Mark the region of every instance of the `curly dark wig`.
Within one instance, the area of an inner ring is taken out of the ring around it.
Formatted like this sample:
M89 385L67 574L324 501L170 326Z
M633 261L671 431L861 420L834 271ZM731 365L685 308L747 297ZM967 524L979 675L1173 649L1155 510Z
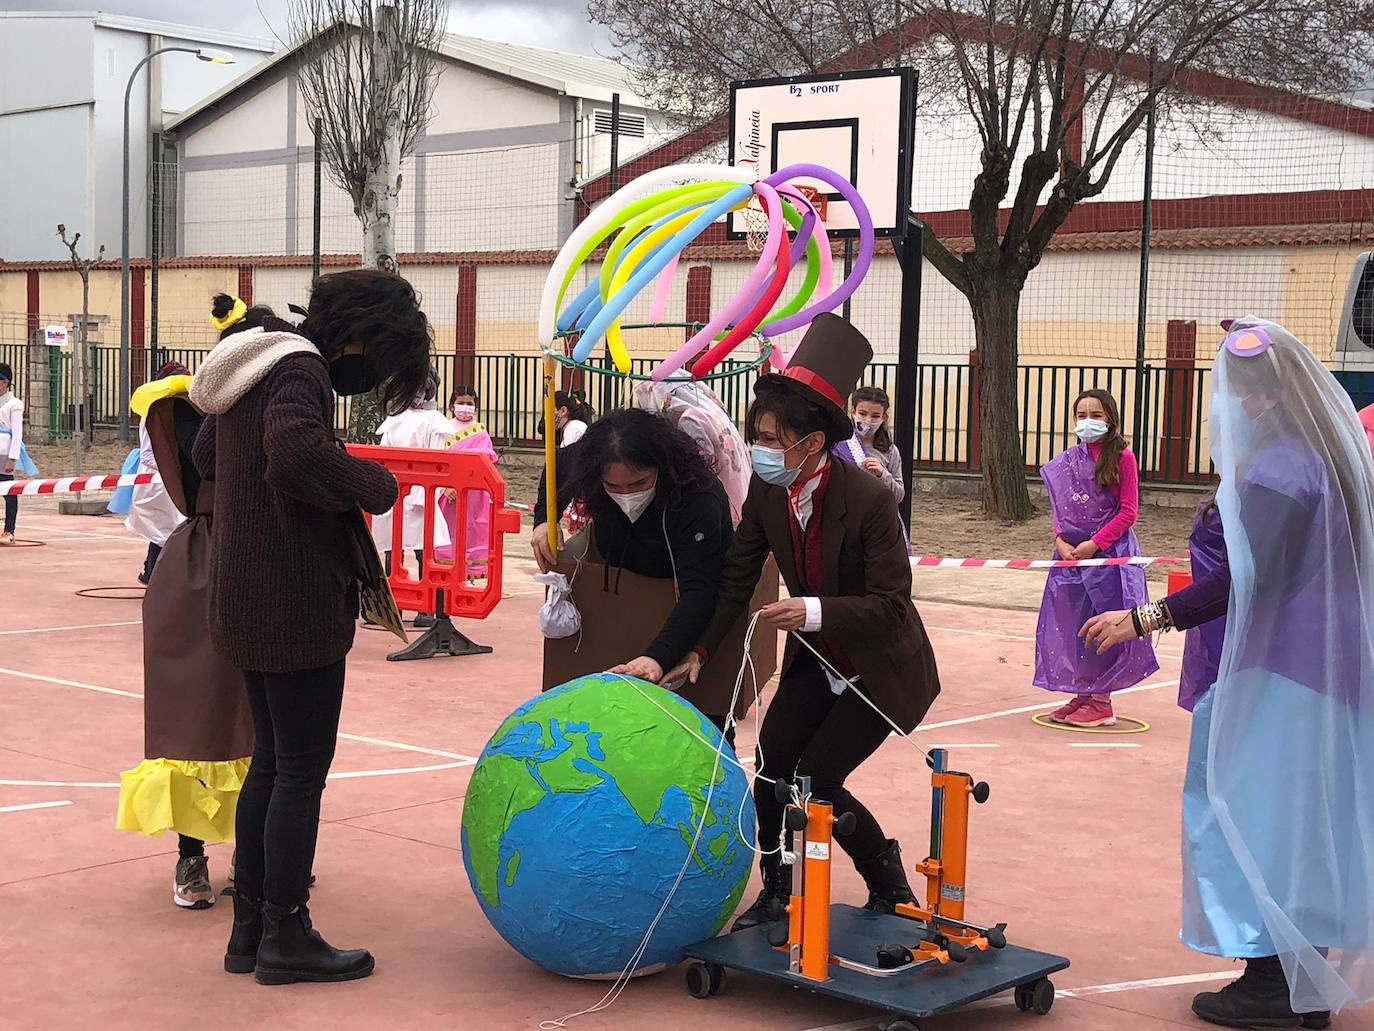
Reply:
M425 390L430 370L431 330L413 286L402 277L377 270L361 269L323 275L315 280L300 331L313 342L327 361L335 360L351 342L362 344L376 371L378 381L376 389L380 405L387 414L397 414L407 409L414 398Z
M569 448L572 467L569 488L571 495L585 504L593 520L612 518L621 511L610 499L602 485L603 474L609 465L619 462L636 469L657 469L656 497L669 506L692 492L709 488L716 478L712 467L691 439L662 417L637 409L612 411L591 425L582 439Z

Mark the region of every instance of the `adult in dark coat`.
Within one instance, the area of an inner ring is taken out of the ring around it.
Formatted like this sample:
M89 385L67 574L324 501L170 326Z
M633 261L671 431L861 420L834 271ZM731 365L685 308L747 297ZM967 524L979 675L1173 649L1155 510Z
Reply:
M720 573L733 535L729 502L724 490L694 442L663 417L637 409L613 411L591 426L583 438L560 453L559 510L580 501L591 518L586 558L601 565L599 592L594 592L595 611L582 612L584 629L592 622L618 628L619 654L607 655L605 634L598 634L594 654L560 648L557 641L546 647L546 688L581 674L605 669L657 683L690 652L716 610ZM728 677L710 678L707 683L686 686L682 694L725 732L735 678L733 670ZM624 575L671 584L674 593L672 607L655 627L643 634L644 590L638 582L621 594ZM553 567L542 517L546 494L541 481L532 544L541 571ZM740 716L754 700L751 692L736 701L735 714Z
M870 888L868 908L884 912L912 899L896 841L887 838L872 814L845 787L846 778L886 740L894 725L906 734L920 722L940 690L932 649L911 598L911 570L896 508L886 485L860 468L828 459L829 449L853 432L843 404L873 354L866 340L851 325L836 316L822 315L815 321L783 373L760 378L746 421L754 475L722 574L717 612L682 671L694 680L750 598L771 553L792 597L761 609L764 625L789 632L778 690L761 726L755 795L764 886L757 902L736 921L736 930L766 921L769 901L787 897L791 884L778 856L783 811L770 781L809 775L815 795L832 803L837 814L853 813L856 823L852 833L836 837Z
M259 982L340 981L369 975L374 960L366 950L335 950L312 929L306 903L325 780L333 757L343 693L345 657L352 645L358 611L357 570L346 520L360 508L377 515L390 509L397 499L397 482L381 465L351 457L334 437L335 394L359 394L376 389L384 411L402 411L424 386L429 370L430 330L412 286L399 276L361 269L316 279L305 318L299 328L276 318L220 342L196 373L191 400L209 414L194 446L195 465L217 490L209 629L216 648L243 673L253 718L256 746L238 807L235 924L224 962L230 972L255 972Z

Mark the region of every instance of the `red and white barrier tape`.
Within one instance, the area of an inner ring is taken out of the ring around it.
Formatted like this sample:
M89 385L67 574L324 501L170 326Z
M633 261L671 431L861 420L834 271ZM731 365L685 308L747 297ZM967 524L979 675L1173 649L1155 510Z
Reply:
M1126 565L1145 566L1156 564L1185 564L1189 562L1187 558L1163 556L1157 557L1132 556L1126 557L1098 558L1082 560L1056 560L960 558L928 556L912 556L910 560L913 567L958 568L992 568L1039 569L1116 566Z
M107 490L121 487L162 482L158 473L136 473L130 474L60 478L36 480L22 480L0 483L0 496L17 495L40 495L74 493L93 490Z

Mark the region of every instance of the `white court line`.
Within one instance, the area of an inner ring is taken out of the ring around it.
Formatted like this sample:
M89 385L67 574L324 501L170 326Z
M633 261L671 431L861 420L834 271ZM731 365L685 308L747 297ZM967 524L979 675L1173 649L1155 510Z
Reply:
M928 749L941 748L946 750L959 749L982 749L999 748L1002 746L997 743L942 743L940 744L924 744L923 748Z
M0 786L40 787L51 788L85 788L116 789L120 787L120 782L66 782L31 780L0 779Z
M55 801L24 804L0 807L0 814L17 812L38 810L69 806L75 803L69 800Z
M1068 743L1068 747L1079 748L1137 748L1141 747L1138 743L1122 742L1106 742L1100 743L1082 742L1076 743Z
M469 764L477 762L477 758L469 755L407 744L384 739L355 735L342 732L337 735L340 739L391 748L402 751L413 752L456 760Z
M452 769L469 767L475 764L476 759L466 758L458 761L422 766L373 770L331 772L326 779L333 780L356 779L384 776L443 771ZM0 786L17 786L28 787L61 788L115 789L121 788L120 782L70 782L0 779Z
M32 680L62 686L73 687L101 693L141 700L144 696L140 693L132 692L52 677L0 667L0 675L8 675L16 678Z
M1023 706L929 724L919 725L913 732L926 731L970 724L1004 716L1041 711L1046 709L1047 703L1042 701L1040 704ZM1113 692L1113 697L1133 693L1177 686L1179 681L1175 679L1151 684L1139 685Z
M454 752L407 744L390 740L344 733L336 735L341 739L456 760L463 764L471 764L477 762L477 757ZM0 667L0 675L9 675L17 678L33 680L62 686L66 686L141 700L142 694L14 670Z
M1037 638L1025 636L1014 635L997 632L937 626L926 624L925 628L929 631L935 631L970 636L975 636L1003 640L1034 643ZM1155 653L1157 657L1167 658L1177 661L1181 661L1182 655L1176 653L1160 651L1156 649Z
M1056 998L1079 999L1102 995L1154 988L1197 984L1235 978L1237 974L1235 969L1224 971L1118 982L1056 991ZM867 1031L880 1026L887 1018L870 1017L847 1022L811 1028L806 1031ZM980 1000L959 1008L962 1011L1009 1006L1013 1004L1015 998L1009 992Z
M74 625L51 627L23 629L0 630L0 636L35 634L122 627L141 625L142 620L133 620L95 624Z

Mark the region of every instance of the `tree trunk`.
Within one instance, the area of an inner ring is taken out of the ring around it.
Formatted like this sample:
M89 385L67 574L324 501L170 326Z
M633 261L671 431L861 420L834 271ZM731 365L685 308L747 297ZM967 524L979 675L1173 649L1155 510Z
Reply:
M364 267L377 269L395 274L399 268L396 256L395 225L401 181L400 126L389 127L382 163L377 167L369 169L358 214L362 225L363 235L362 262Z
M980 459L982 471L982 503L986 516L1005 520L1024 521L1032 514L1025 473L1025 461L1021 446L1017 390L1018 356L1017 340L1021 277L1002 269L983 277L975 277L973 295L970 299L979 358L978 414L980 429Z

